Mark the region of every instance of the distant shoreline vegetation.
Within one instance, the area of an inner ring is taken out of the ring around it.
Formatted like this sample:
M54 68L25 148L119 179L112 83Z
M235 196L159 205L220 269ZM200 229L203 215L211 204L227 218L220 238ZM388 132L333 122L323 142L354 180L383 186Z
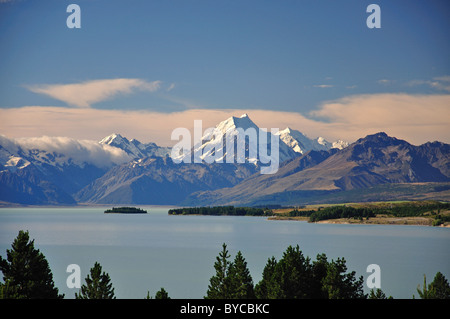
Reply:
M133 207L114 207L111 209L105 210L104 213L109 214L107 213L126 214L147 214L147 211L139 208Z
M270 207L242 207L226 206L204 207L194 207L170 209L168 215L203 215L226 216L261 216L270 217L270 219L298 219L310 222L318 222L328 220L346 219L361 223L366 222L370 219L377 223L381 223L389 218L425 217L430 220L430 225L435 226L450 223L450 203L446 202L430 201L411 201L413 202L391 203L387 202L379 203L336 205L325 207L317 207L309 209L305 206L291 209L287 208Z
M265 208L245 207L223 206L217 206L215 207L198 207L182 208L170 209L168 212L169 215L207 215L230 216L274 216L273 210Z

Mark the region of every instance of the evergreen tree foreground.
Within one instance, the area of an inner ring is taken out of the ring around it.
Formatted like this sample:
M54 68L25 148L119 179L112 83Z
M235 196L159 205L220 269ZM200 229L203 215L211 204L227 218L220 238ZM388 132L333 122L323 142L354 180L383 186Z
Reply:
M82 284L79 294L75 293L75 299L115 299L114 291L109 274L105 272L102 273L102 266L96 261L94 265L90 270L90 274L85 279L86 284Z
M278 262L275 257L269 258L263 270L262 279L255 286L245 259L239 250L232 262L225 242L214 264L216 272L211 278L205 298L210 299L319 299L388 299L381 289L372 290L369 295L363 293L363 276L357 278L354 271L348 273L345 258L328 261L326 254L318 254L314 261L304 256L298 245L295 247L289 246ZM52 274L48 263L43 254L34 247L34 240L30 241L28 232L21 230L12 243L12 248L7 250L7 258L0 257L0 270L3 274L4 283L0 283L0 299L60 299L65 296L60 294L54 284ZM100 264L96 262L85 280L86 284L81 287L79 294L75 294L76 299L115 299L114 291L109 274L103 272ZM450 299L450 286L444 275L438 271L431 283L427 285L425 274L423 287L418 286L417 291L421 299ZM155 294L155 299L170 299L166 290L162 288ZM149 292L146 299L151 299Z
M14 240L12 244L12 248L7 250L7 258L3 259L0 255L0 270L3 274L4 284L0 284L0 298L11 299L61 299L65 295L60 295L54 284L53 277L48 262L43 254L39 250L34 247L34 240L30 240L28 231L20 230L18 235Z
M261 281L254 286L247 264L240 250L233 261L229 261L230 256L225 243L223 245L214 265L216 274L210 278L210 282L205 298L212 299L304 299L308 298L323 299L355 299L368 297L363 291L364 277L356 278L355 272L347 272L346 262L344 258L339 258L335 261L328 261L325 254L318 255L316 261L312 262L310 258L303 255L297 244L296 248L289 245L279 262L273 257L269 258L263 272Z

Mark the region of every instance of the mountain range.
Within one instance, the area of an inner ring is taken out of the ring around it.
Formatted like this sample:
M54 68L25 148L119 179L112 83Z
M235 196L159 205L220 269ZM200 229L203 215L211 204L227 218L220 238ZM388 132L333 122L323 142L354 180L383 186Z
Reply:
M227 204L254 205L275 204L273 203L294 204L303 203L326 197L333 194L362 189L369 189L386 184L445 183L436 188L440 191L447 191L450 187L447 183L450 182L450 145L438 142L428 143L418 146L412 145L405 141L390 137L385 133L378 133L360 139L342 150L334 149L327 151L310 151L303 155L287 162L274 175L263 175L255 174L232 188L192 194L186 202L198 205L205 205L212 203L219 205ZM441 195L449 199L448 193Z
M215 132L220 134L205 133L200 142L192 146L190 152L181 154L178 158L171 159L171 148L158 146L154 143L144 143L115 134L106 137L99 142L56 137L10 139L0 135L0 202L7 204L38 205L115 204L191 205L298 205L312 202L345 201L355 197L364 200L376 200L380 198L433 198L445 200L450 199L450 145L439 142L431 142L416 146L381 132L364 137L351 144L340 140L331 143L320 137L311 139L299 131L287 128L274 134L261 130L245 113L239 117L231 117L215 126ZM194 163L189 161L178 163L186 156L190 156L197 151L204 156L207 150L213 150L225 158L227 154L226 145L237 140L245 151L245 163L238 163L235 151L233 163ZM268 149L273 138L279 138L280 167L275 174L261 174L259 169L264 162L257 151L261 134L266 134ZM251 127L257 132L256 141L238 135ZM388 191L389 187L396 187L396 191ZM227 134L225 139L221 134Z

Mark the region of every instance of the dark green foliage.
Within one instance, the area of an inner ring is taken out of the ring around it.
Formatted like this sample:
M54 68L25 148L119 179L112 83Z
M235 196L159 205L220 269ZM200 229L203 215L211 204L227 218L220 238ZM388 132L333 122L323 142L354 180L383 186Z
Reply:
M241 252L239 250L235 257L234 262L230 265L228 273L230 284L230 297L233 299L251 299L255 298L253 283L253 281L249 271L247 267L247 263L244 258Z
M85 278L86 284L81 286L80 294L75 293L75 299L115 299L114 292L109 274L102 272L102 266L97 262L95 262L94 267L90 269L90 277L89 275Z
M438 216L437 214L432 222L432 226L438 226L444 223L445 222L450 222L450 215L444 215L438 214Z
M425 201L423 202L412 202L392 204L388 207L370 207L356 208L343 205L320 208L316 211L292 211L287 214L289 217L300 216L309 217L311 222L315 222L328 219L349 218L360 219L374 217L378 214L382 214L397 217L408 217L423 216L424 213L431 212L432 215L435 215L434 210L449 209L450 207L450 203L445 203L434 201ZM433 222L433 225L438 225L450 220L450 216L438 214Z
M186 208L170 209L168 212L169 215L216 215L239 216L273 216L272 210L268 209L249 207L220 206L214 207L196 207Z
M164 288L161 288L155 295L155 299L170 299L170 298L167 292Z
M310 215L310 222L316 222L322 220L342 218L352 218L375 217L375 213L371 209L365 208L358 208L350 207L343 205L345 206L337 206L329 207L319 210L315 212Z
M274 278L279 284L279 289L276 293L276 298L289 299L299 299L308 298L308 294L310 290L311 279L310 277L312 273L311 269L311 265L309 257L305 258L297 245L295 248L289 246L283 255L282 259L277 264L275 268Z
M113 213L130 214L145 214L148 212L144 210L139 208L133 207L114 207L111 209L107 209L109 210L104 211L104 213Z
M392 215L396 217L404 217L421 216L425 213L433 210L450 209L450 203L434 201L425 201L423 202L410 202L393 205L389 208L378 208L377 213L384 214Z
M237 253L233 262L229 261L230 256L228 252L226 244L224 243L221 251L216 259L214 266L216 274L210 278L210 282L205 299L250 299L255 298L253 280L247 267L247 263L240 251Z
M261 281L255 287L255 297L261 299L343 299L364 298L368 298L363 292L363 276L356 280L355 272L347 273L347 269L345 259L339 259L329 262L325 254L318 254L316 261L311 262L310 258L304 256L298 245L295 247L289 246L284 253L282 258L277 262L274 256L268 260L263 272Z
M364 298L368 297L363 293L363 285L364 281L362 276L357 280L355 276L355 272L346 273L347 269L345 258L339 258L335 261L332 261L328 264L326 276L322 280L322 289L325 293L326 298L331 299L353 299Z
M277 260L273 257L269 258L264 268L262 276L262 280L255 286L255 294L257 298L262 299L275 299L280 289L279 285L275 278L275 269L277 265Z
M429 287L429 291L431 291L431 294L434 299L450 299L450 286L447 280L443 274L439 272L437 272L432 283L431 283Z
M375 292L372 288L368 297L370 299L393 299L392 296L388 297L387 298L385 294L381 289L377 288Z
M420 290L420 285L418 285L417 291L421 299L432 299L431 296L431 295L427 287L426 281L426 277L424 274L424 281L422 290Z
M206 299L228 299L231 297L230 288L230 278L228 277L228 273L231 262L228 260L230 257L225 242L222 247L222 250L216 258L216 262L214 263L214 267L216 271L216 274L210 278L210 283L207 292Z
M34 240L29 241L29 233L21 230L12 244L12 249L7 251L7 259L5 260L0 255L0 270L3 274L4 283L0 288L0 297L4 298L25 299L57 299L65 297L58 294L58 289L54 286L53 277L48 263L45 257L39 250L34 248Z
M296 210L296 209L291 211L286 214L282 214L282 215L290 217L309 217L316 211L314 210L306 210L308 211L302 210L304 211Z
M420 285L418 286L417 291L421 299L450 299L450 286L447 280L443 274L439 272L437 272L432 283L427 286L426 281L426 277L424 274L424 282L422 290L420 290Z
M318 254L315 261L313 261L312 266L312 274L310 292L310 297L314 299L321 299L328 298L327 292L323 288L323 283L324 279L327 275L329 267L329 262L328 262L326 254Z

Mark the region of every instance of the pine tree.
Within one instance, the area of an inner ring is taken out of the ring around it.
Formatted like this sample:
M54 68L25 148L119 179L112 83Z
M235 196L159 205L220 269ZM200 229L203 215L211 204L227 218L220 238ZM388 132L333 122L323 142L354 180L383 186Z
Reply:
M389 298L388 298L383 291L379 288L375 289L377 290L371 289L370 293L368 297L368 299L393 299L391 295Z
M21 230L16 238L13 242L11 250L7 249L7 259L5 260L0 255L0 270L3 274L4 283L1 288L1 293L2 297L7 298L34 299L59 299L64 297L64 295L59 295L58 290L54 284L53 277L48 262L43 254L39 250L34 248L34 240L29 241L29 232Z
M247 263L244 258L241 252L239 250L235 257L234 262L230 266L228 275L230 284L230 290L231 298L236 299L253 299L255 298L253 282L249 269L247 267Z
M281 296L277 296L277 298L297 299L310 298L309 294L311 285L312 271L309 257L305 258L298 245L295 247L289 246L284 253L282 258L278 263L275 269L275 279L279 282L281 289Z
M329 264L326 254L318 254L316 258L312 265L312 274L309 298L317 299L321 299L328 298L328 296L322 288L322 284L325 277L326 277Z
M167 291L163 288L161 288L155 295L155 299L171 299L168 294Z
M450 286L447 280L443 274L439 272L437 272L432 283L427 286L426 280L426 276L424 274L424 282L422 290L420 290L420 285L418 286L417 291L421 299L450 299Z
M421 299L431 299L431 297L430 293L427 288L426 279L426 275L424 275L424 282L422 290L420 290L420 285L418 285L417 291Z
M325 277L322 282L322 289L326 294L328 299L352 299L367 298L363 291L363 287L364 281L362 276L358 279L356 279L354 271L350 273L346 273L347 269L346 262L344 258L339 258L335 261L331 261L328 265L327 269L327 273Z
M431 293L433 298L436 299L450 299L450 286L447 280L443 274L439 272L437 272L432 283L431 282L429 290L431 291Z
M206 299L227 299L231 297L230 288L230 280L228 276L229 269L231 264L228 259L230 256L227 249L227 246L224 242L222 250L216 258L216 263L215 261L214 267L216 271L216 274L210 278L210 283L208 287Z
M97 262L95 262L94 267L90 269L90 277L89 275L85 278L86 284L81 286L80 294L75 293L75 299L115 299L114 292L109 274L102 272L102 266Z
M280 287L278 283L274 278L275 270L277 262L274 256L269 258L263 270L262 278L260 282L255 286L255 294L258 299L276 299L280 293Z

